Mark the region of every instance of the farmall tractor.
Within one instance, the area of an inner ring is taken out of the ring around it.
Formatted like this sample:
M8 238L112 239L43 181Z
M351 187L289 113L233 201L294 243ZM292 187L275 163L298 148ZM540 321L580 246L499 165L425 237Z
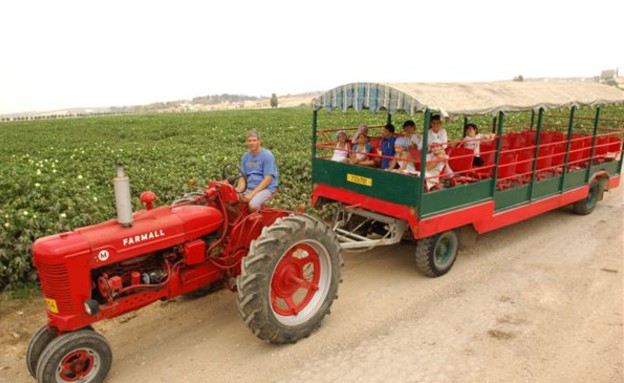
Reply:
M191 293L217 282L225 282L238 293L238 309L243 321L258 338L271 343L291 343L307 336L319 326L336 296L342 263L339 244L335 235L324 223L309 215L264 207L252 213L246 204L239 203L238 193L246 188L246 181L236 166L225 166L223 180L210 182L207 188L191 194L170 206L152 207L157 198L153 192L143 192L140 197L144 210L132 212L129 180L120 164L113 179L118 219L39 239L33 245L33 260L39 276L47 310L48 323L32 336L27 350L26 361L30 373L39 383L102 382L111 368L112 352L107 340L92 328L91 324L139 309L153 302Z

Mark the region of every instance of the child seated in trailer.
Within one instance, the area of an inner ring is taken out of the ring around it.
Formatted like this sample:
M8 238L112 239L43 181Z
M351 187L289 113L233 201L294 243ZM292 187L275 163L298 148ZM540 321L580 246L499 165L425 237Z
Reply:
M357 145L360 134L368 135L368 131L369 129L367 125L365 124L360 124L355 134L353 135L351 143L353 146Z
M352 150L347 161L350 164L355 164L363 166L371 167L375 166L375 161L371 154L371 148L368 143L368 139L366 133L359 133L357 140L357 144L353 146Z
M395 140L394 151L395 149L395 157L391 161L389 165L385 170L399 173L408 174L420 174L416 169L411 157L409 150L409 146L407 141L404 137L400 137Z
M445 168L449 168L447 162L449 158L444 149L443 146L433 146L430 153L427 154L427 159L425 176L426 178L427 190L430 190L434 187L439 184L440 181L439 176Z
M470 123L465 126L464 131L462 143L460 145L467 149L471 149L474 151L473 166L483 166L483 160L480 156L480 142L490 142L494 140L495 134L483 134L478 133L478 128L474 123Z
M349 155L350 144L347 140L347 135L344 130L340 130L336 132L337 143L331 159L332 161L341 162L347 162Z
M431 148L431 153L427 154L427 161L425 174L427 187L427 190L431 190L434 187L439 184L439 175L443 170L448 159L448 158L442 146L435 146ZM420 171L416 170L413 161L409 152L409 146L407 141L402 137L396 139L395 146L396 155L387 170L399 173L416 175L420 177Z
M428 132L428 145L432 145L429 150L430 153L437 152L436 146L441 148L445 151L447 147L448 139L448 135L445 129L442 125L441 115L436 114L431 117L430 126ZM445 178L448 179L452 177L453 171L447 162L443 167L442 171L443 170L445 174Z
M404 131L404 135L407 142L409 146L420 151L422 148L422 136L416 133L415 132L415 122L412 120L406 120L402 126Z
M441 144L442 148L446 150L446 145L448 141L448 135L445 129L442 125L442 121L440 115L437 114L432 116L428 133L428 145L435 144Z
M388 124L384 126L381 135L380 147L377 153L381 156L376 159L377 164L379 162L381 169L388 169L393 159L391 157L395 157L395 142L397 138L394 134L395 132L395 128L393 124Z

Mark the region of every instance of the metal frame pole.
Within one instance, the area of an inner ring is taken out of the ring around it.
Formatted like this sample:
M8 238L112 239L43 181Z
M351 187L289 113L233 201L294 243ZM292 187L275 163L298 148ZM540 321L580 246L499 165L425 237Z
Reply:
M503 127L504 113L501 111L499 111L498 116L498 123L497 136L498 134L497 140L495 156L495 164L493 170L493 174L492 178L493 182L491 188L491 196L494 197L495 192L498 179L498 172L499 164L501 156L501 142Z
M529 189L529 201L533 200L534 185L536 181L536 176L537 176L536 172L538 159L539 155L540 137L543 121L544 108L540 108L538 114L537 128L536 137L535 147L531 177L531 181Z
M312 123L313 127L312 138L312 152L311 150L312 155L312 159L313 161L315 157L316 159L316 153L317 133L318 113L318 111L314 109L313 114L313 119Z
M567 172L569 157L571 146L571 141L573 128L574 124L575 114L577 107L572 105L570 112L569 124L567 133L566 153L565 153L563 170L562 177L560 181L560 186L558 190L563 191L565 184L565 180Z
M586 173L585 180L586 184L588 182L591 174L591 168L593 164L593 158L595 154L595 149L597 138L597 133L599 124L600 116L601 106L597 106L596 113L594 121L594 125L592 142L592 146L590 152L590 157L588 160Z
M431 112L428 107L425 111L424 125L423 134L421 156L421 163L420 176L418 179L418 186L420 194L419 195L417 208L418 214L419 221L421 217L421 208L423 197L425 192L426 162L427 155L428 135L429 128L431 121Z

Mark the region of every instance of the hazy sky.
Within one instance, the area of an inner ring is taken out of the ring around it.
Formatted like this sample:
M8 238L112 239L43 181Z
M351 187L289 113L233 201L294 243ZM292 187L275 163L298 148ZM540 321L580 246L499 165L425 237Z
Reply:
M384 82L435 82L509 80L520 73L525 77L599 76L601 70L618 68L624 76L624 0L563 1L533 0L511 1L412 1L408 0L360 1L257 1L138 1L4 0L0 5L0 113L88 106L117 106L176 100L223 93L255 95L285 94L329 89L342 84L359 81Z

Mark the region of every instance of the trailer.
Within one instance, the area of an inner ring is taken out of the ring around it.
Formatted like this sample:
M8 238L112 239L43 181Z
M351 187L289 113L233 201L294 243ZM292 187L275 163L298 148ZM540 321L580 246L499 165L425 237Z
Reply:
M577 214L590 214L606 192L620 185L622 165L622 141L624 130L624 92L616 88L592 82L569 81L531 82L509 82L438 84L388 83L354 83L340 86L323 93L313 105L312 189L312 205L317 207L327 203L338 204L333 227L343 249L365 249L383 245L392 245L407 238L416 240L415 255L417 268L428 277L438 277L448 272L454 264L460 243L475 233L485 233L567 205ZM323 114L336 111L386 112L379 125L369 127L365 150L337 145L336 132L343 132L352 136L359 135L363 128L321 125ZM409 147L409 156L399 159L413 164L416 171L408 174L378 167L383 159L398 159L380 150L388 147L388 132L381 134L385 127L402 116L423 126L419 132L395 133L396 142L418 142ZM359 166L356 161L332 161L332 152L345 151L347 159L362 156L373 159L374 166ZM461 129L474 122L490 134L473 138L462 137ZM449 128L447 139L441 139L431 121L438 120ZM380 238L372 238L370 227L382 228ZM433 172L428 169L437 163L444 172ZM607 108L612 116L601 117ZM475 154L475 142L480 150Z

